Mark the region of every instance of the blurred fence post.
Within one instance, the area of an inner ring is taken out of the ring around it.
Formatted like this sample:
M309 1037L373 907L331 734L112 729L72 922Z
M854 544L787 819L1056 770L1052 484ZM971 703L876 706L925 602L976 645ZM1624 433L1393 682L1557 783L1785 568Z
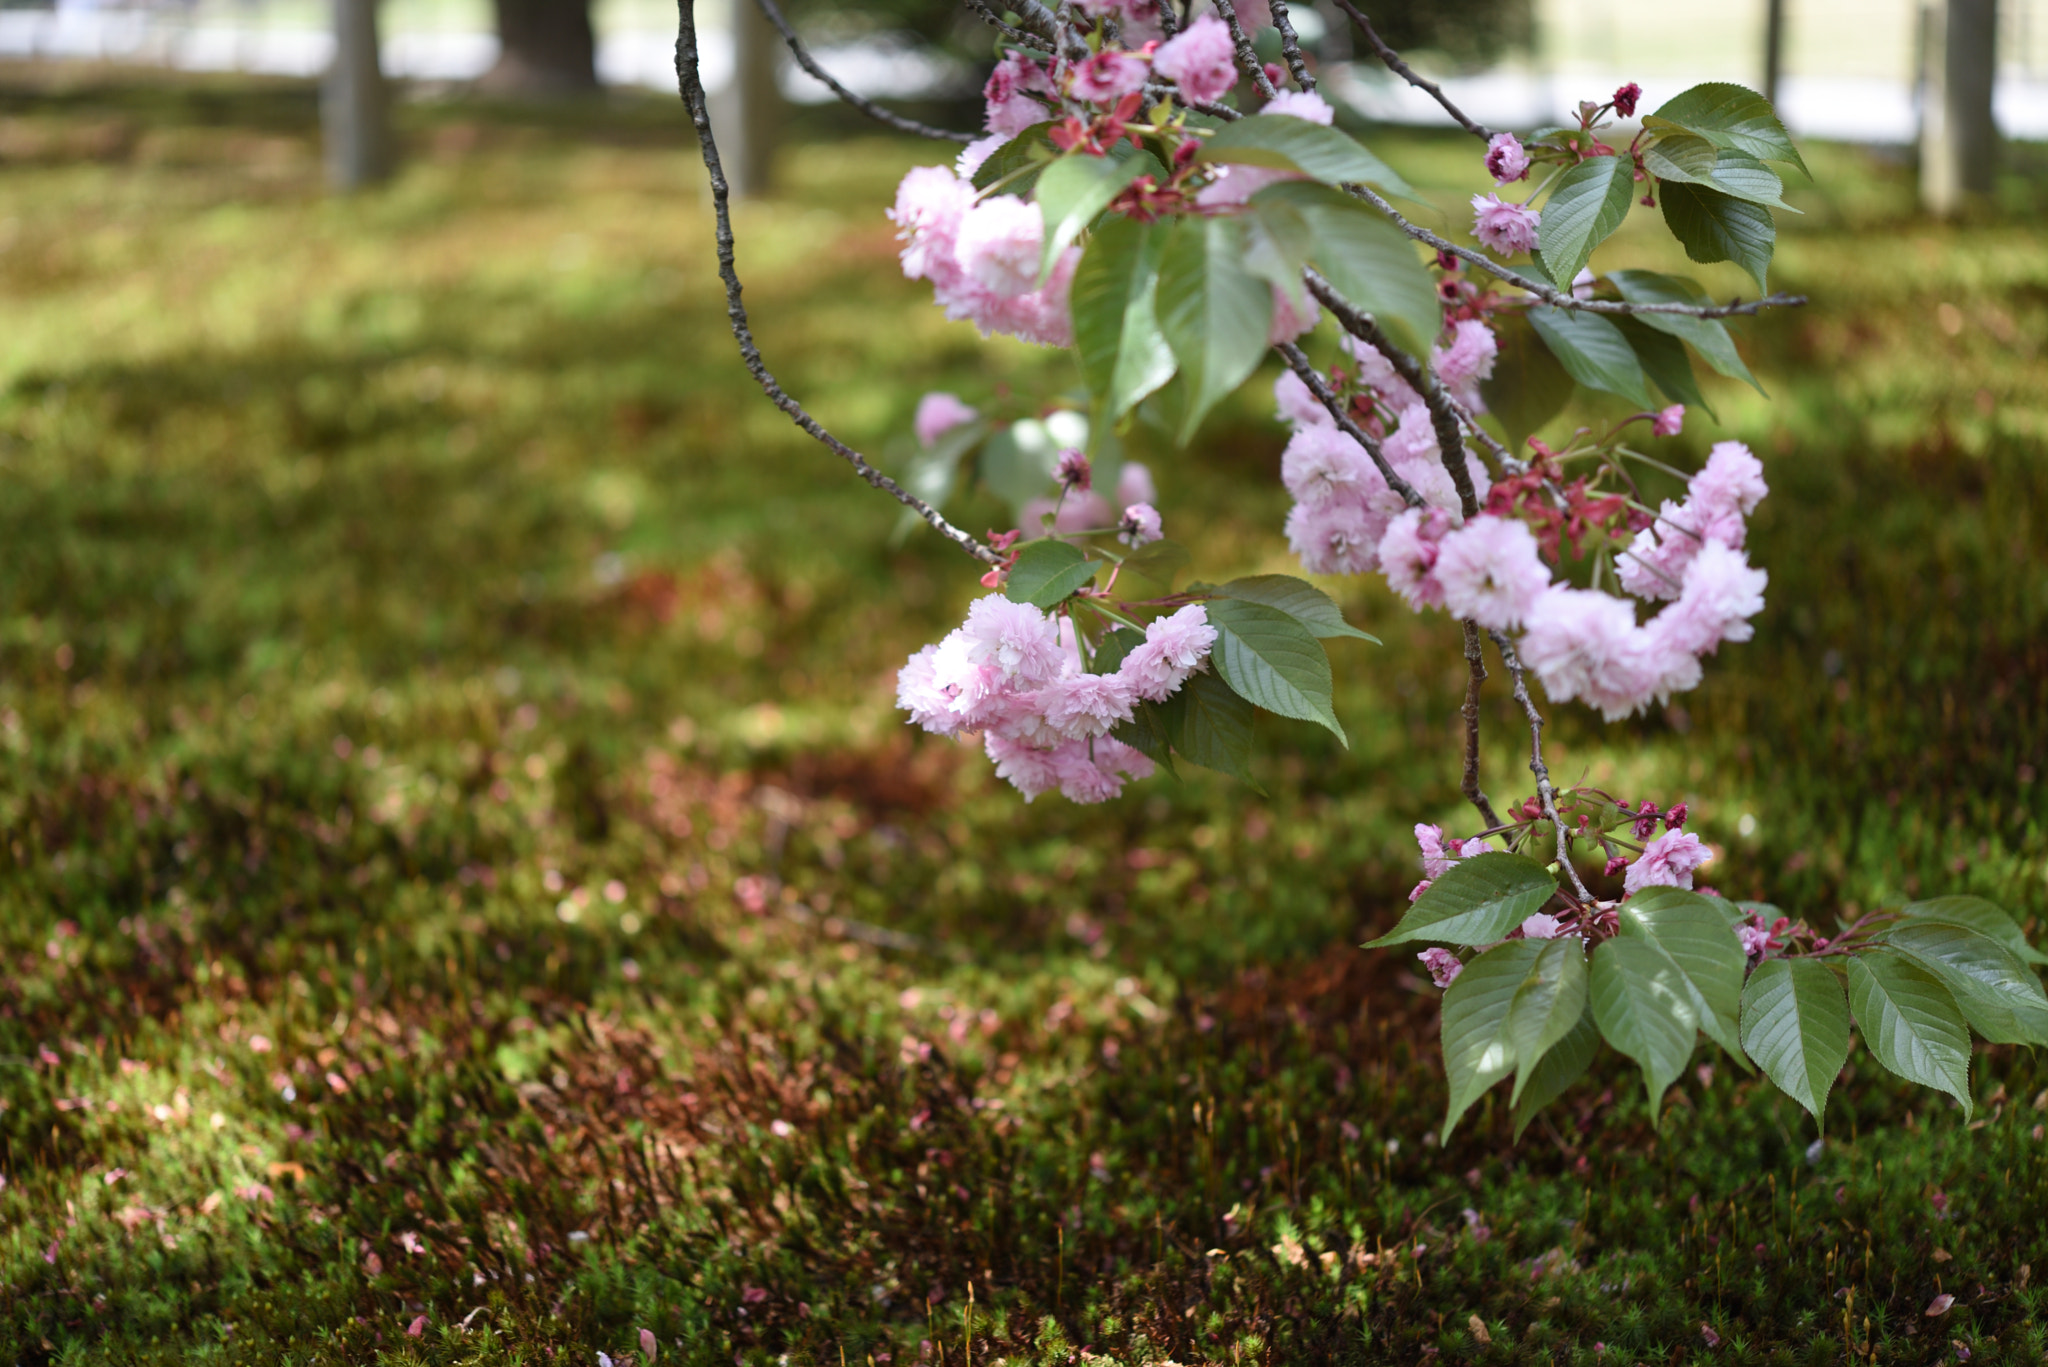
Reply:
M354 191L387 178L392 168L385 88L380 65L375 0L332 0L336 44L333 61L323 84L321 104L325 160L330 186L339 191Z
M1972 196L1988 194L1994 188L1998 135L1993 109L1993 91L1997 66L1997 0L1931 0L1922 8L1920 95L1920 183L1922 206L1935 215L1952 215Z
M712 98L710 112L729 186L736 197L764 195L770 188L773 159L783 123L784 109L776 80L782 42L780 36L751 0L729 0L733 66L730 80Z

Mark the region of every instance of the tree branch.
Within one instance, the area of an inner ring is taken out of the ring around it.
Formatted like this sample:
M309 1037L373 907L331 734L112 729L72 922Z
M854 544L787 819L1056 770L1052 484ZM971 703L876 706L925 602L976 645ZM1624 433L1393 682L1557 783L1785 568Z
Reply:
M965 5L1014 44L1051 56L1052 52L1040 35L1025 32L1008 23L983 0L962 0Z
M1301 91L1313 93L1316 88L1315 78L1309 72L1301 50L1298 37L1292 25L1285 0L1269 0L1269 7L1274 23L1280 34L1283 56L1296 84Z
M1512 642L1501 632L1489 632L1513 681L1513 693L1529 722L1531 737L1530 769L1536 780L1539 799L1544 816L1553 824L1556 844L1556 859L1568 876L1581 899L1587 902L1595 900L1582 881L1571 859L1568 837L1557 811L1554 787L1542 752L1541 735L1545 722L1535 707L1528 690L1523 665Z
M1502 824L1479 784L1480 754L1480 708L1481 688L1487 677L1479 628L1470 620L1461 623L1469 675L1466 699L1462 709L1466 730L1464 769L1461 791L1478 812L1489 830L1499 828Z
M1425 499L1395 471L1385 457L1379 442L1363 430L1339 402L1327 383L1299 347L1292 343L1284 343L1274 348L1331 415L1339 429L1365 449L1389 487L1411 507L1425 507Z
M830 89L843 101L873 119L898 130L937 140L971 143L977 135L938 128L897 114L858 95L840 83L817 63L773 0L755 0L760 11L781 34L799 66Z
M786 393L764 364L751 332L735 264L735 240L730 217L729 194L713 132L701 79L693 0L679 0L679 29L676 52L676 66L681 94L696 130L712 190L719 269L726 293L728 316L745 365L769 399L806 432L850 464L859 476L912 510L972 557L991 565L1001 564L1001 556L952 524L927 503L906 491L820 425L796 400Z
M1240 22L1232 0L1212 0L1217 13L1224 19L1235 46L1238 66L1253 82L1262 97L1269 100L1277 94L1277 90L1267 76L1250 39Z
M1375 53L1387 67L1410 84L1430 95L1463 129L1484 140L1490 140L1496 132L1472 120L1447 97L1438 85L1422 77L1406 64L1400 55L1380 38L1365 15L1349 0L1335 0L1336 4L1362 32Z

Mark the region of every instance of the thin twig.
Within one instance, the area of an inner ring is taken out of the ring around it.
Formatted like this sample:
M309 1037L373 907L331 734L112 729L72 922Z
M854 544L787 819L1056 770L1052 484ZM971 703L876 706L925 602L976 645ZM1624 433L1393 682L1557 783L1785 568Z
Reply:
M897 114L855 93L835 79L816 62L773 0L754 0L761 12L781 34L799 66L830 89L843 101L873 119L898 130L933 139L969 143L975 141L975 134L942 129Z
M786 393L764 364L751 332L735 264L735 240L730 217L729 192L708 114L708 105L701 79L694 16L694 0L679 0L679 32L676 51L676 65L681 94L694 124L712 190L719 268L726 294L731 326L747 369L771 401L781 408L798 426L850 464L865 481L896 499L977 560L994 566L1003 560L998 554L946 520L935 508L908 492L824 428L795 399Z
M1211 0L1217 12L1225 22L1235 45L1237 64L1242 72L1250 78L1263 98L1270 100L1278 93L1271 80L1267 77L1253 45L1238 17L1232 0Z
M1545 722L1535 706L1528 690L1524 668L1513 643L1500 631L1489 632L1513 681L1513 694L1529 722L1531 737L1530 769L1535 778L1542 811L1554 828L1556 840L1556 860L1567 874L1582 900L1590 902L1594 899L1583 883L1571 859L1567 834L1557 811L1554 787L1542 752L1541 735Z
M1479 628L1470 620L1462 622L1465 657L1468 663L1469 677L1466 699L1462 711L1466 729L1464 769L1461 790L1468 801L1474 806L1489 829L1499 828L1502 824L1480 786L1480 708L1481 688L1487 677Z
M1379 37L1367 17L1348 0L1335 0L1336 4L1359 28L1376 54L1387 67L1412 85L1428 94L1457 122L1469 132L1483 140L1490 140L1496 132L1472 120L1447 97L1438 85L1420 76L1398 54Z
M1301 50L1298 37L1292 25L1285 0L1269 0L1269 9L1275 25L1280 33L1283 56L1296 84L1302 91L1313 93L1316 88L1315 78L1309 72Z
M1395 471L1385 456L1378 441L1362 429L1337 399L1333 391L1297 345L1286 342L1274 348L1331 415L1339 429L1365 449L1389 487L1411 507L1425 507L1425 500L1408 482Z
M1010 24L983 0L964 0L964 4L1015 45L1051 56L1053 52L1039 35L1028 33Z

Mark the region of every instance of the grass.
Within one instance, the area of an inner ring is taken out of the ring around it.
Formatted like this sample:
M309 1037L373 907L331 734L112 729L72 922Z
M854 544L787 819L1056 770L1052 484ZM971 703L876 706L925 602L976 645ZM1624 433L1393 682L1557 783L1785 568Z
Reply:
M1490 1099L1442 1146L1434 994L1396 956L1360 953L1413 883L1412 823L1455 818L1456 635L1360 581L1330 585L1387 647L1336 647L1351 749L1276 724L1262 797L1218 779L1154 780L1102 809L1016 802L977 755L911 736L890 712L890 671L977 592L969 563L927 539L889 549L892 514L750 392L725 335L694 155L669 104L630 103L549 120L466 105L406 109L407 172L389 191L347 202L320 196L308 93L256 83L62 87L10 73L0 104L9 189L0 238L0 1362L626 1362L649 1330L667 1362L1415 1362L1635 1362L2038 1361L2043 1352L2048 1067L2019 1050L1979 1051L1976 1121L1851 1056L1822 1143L1793 1103L1704 1051L1654 1128L1635 1076L1609 1058L1517 1147ZM1744 337L1773 402L1714 388L1723 428L1693 418L1689 455L1730 434L1762 450L1775 488L1752 533L1772 591L1756 642L1722 651L1702 688L1655 718L1606 729L1561 708L1552 765L1658 801L1687 797L1722 852L1715 882L1822 918L1922 892L1976 890L2036 918L2048 912L2047 250L2025 216L2039 185L2015 178L2003 213L1948 228L1912 216L1909 172L1868 153L1821 147L1773 282L1816 299ZM1072 382L1059 357L977 342L897 276L881 204L920 148L819 128L785 158L785 195L741 212L749 295L770 363L849 439L883 450L931 386L984 402ZM1151 446L1167 518L1216 574L1285 566L1275 427L1253 390L1188 454ZM1464 144L1403 133L1385 153L1447 206L1471 169ZM1488 786L1520 790L1511 718L1492 694ZM1673 263L1633 226L1616 263Z

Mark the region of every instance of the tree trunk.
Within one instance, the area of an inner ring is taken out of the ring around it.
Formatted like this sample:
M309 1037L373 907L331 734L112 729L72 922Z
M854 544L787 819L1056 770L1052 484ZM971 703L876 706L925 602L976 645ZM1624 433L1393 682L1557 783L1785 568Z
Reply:
M1996 72L1996 0L1932 0L1922 11L1921 152L1920 180L1923 206L1936 215L1954 214L1971 197L1988 194L1994 187L1998 133L1993 111L1993 89Z
M770 188L773 157L782 122L783 106L776 80L783 40L751 0L731 0L734 65L730 81L712 95L710 114L731 192L740 197L764 195Z
M1783 62L1783 43L1786 0L1767 0L1766 11L1763 93L1775 108L1779 104Z
M477 83L479 89L490 94L522 98L572 95L596 92L595 47L589 0L494 0L500 44L500 57Z
M335 57L323 84L321 104L325 163L331 187L344 192L357 190L389 177L392 165L385 90L379 60L376 0L334 0Z

